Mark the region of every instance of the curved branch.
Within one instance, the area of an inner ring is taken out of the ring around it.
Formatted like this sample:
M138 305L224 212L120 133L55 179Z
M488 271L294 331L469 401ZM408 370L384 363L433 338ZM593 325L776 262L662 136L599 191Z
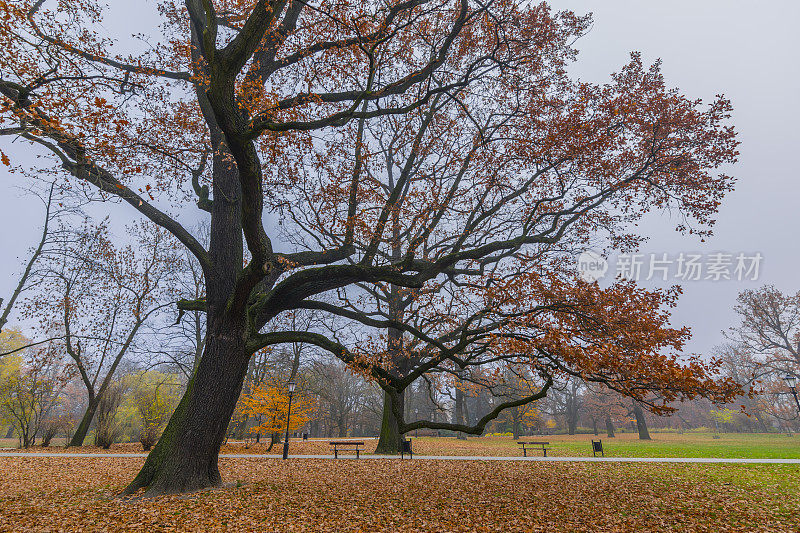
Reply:
M553 377L547 374L547 380L540 390L535 394L518 399L505 402L498 405L490 412L484 416L474 425L458 424L430 421L417 421L409 423L405 422L402 411L399 405L399 395L390 387L380 385L389 395L392 399L392 411L398 422L398 426L402 434L420 428L450 430L476 435L480 435L488 423L496 418L505 410L527 404L545 397L553 382Z

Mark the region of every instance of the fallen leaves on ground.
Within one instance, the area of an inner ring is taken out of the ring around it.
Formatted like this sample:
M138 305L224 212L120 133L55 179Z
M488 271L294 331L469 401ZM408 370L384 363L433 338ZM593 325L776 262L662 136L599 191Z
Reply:
M120 490L133 478L144 459L120 457L108 458L0 458L0 531L261 531L265 530L316 531L794 531L800 529L800 469L794 465L662 465L492 462L484 461L335 460L221 459L220 466L227 487L203 492L150 499L117 497Z

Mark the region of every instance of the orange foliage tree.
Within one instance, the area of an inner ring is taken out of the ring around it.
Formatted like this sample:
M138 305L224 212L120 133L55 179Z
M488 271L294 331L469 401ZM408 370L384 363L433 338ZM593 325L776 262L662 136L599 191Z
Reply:
M249 432L253 434L280 435L286 432L287 413L289 402L289 393L287 388L263 383L253 386L250 392L241 396L237 409L244 414L254 417L258 420L258 424L250 428ZM296 391L292 396L289 432L298 431L309 421L316 406L314 399L308 396L301 391Z
M130 51L104 31L107 8L95 0L0 0L0 134L25 140L49 154L74 187L122 202L174 235L200 263L208 289L204 298L179 303L181 309L207 313L207 343L189 388L128 493L145 487L149 495L194 490L219 484L218 453L244 381L250 356L266 346L303 342L331 354L385 389L398 433L425 427L478 433L501 412L544 396L554 380L566 374L601 382L660 411L674 398L701 394L720 400L735 392L730 383L714 379L715 364L678 357L689 331L670 328L665 310L674 305L675 293L646 291L622 282L605 290L576 278L570 251L602 238L612 247L631 249L641 240L632 224L651 210L671 209L682 214L678 230L707 236L718 207L733 181L718 168L737 159L735 132L729 122L731 105L723 96L704 104L666 86L658 64L647 67L636 53L606 85L571 80L566 67L577 55L572 43L590 27L591 19L516 0L407 0L384 2L264 0L163 0L158 5L165 33L147 35ZM457 375L480 366L481 385L492 391L508 365L524 365L536 381L535 392L501 401L475 425L403 419L400 394L415 380ZM303 331L274 326L285 312L309 310L345 327ZM178 213L193 206L212 218L207 246L180 223ZM388 305L379 287L387 287L396 304ZM359 294L377 295L371 302L359 300Z

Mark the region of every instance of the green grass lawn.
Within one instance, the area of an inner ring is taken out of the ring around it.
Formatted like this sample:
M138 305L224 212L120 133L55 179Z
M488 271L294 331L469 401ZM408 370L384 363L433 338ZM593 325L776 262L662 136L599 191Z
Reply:
M521 440L549 441L548 456L592 456L590 440L602 438L606 457L683 457L706 458L773 458L800 459L800 435L788 436L784 434L720 434L718 439L711 433L651 433L652 441L639 441L637 433L620 433L614 438L589 435L558 435L521 437ZM421 455L461 456L522 456L520 446L510 437L470 437L464 441L450 437L415 437L411 436L414 441L414 453ZM291 444L291 453L299 455L326 455L332 453L326 439L303 442L294 439ZM247 453L260 454L268 452L265 445L250 445L245 449L244 444L232 442L222 448L222 453ZM116 444L109 452L142 452L141 444ZM15 448L17 443L16 439L0 439L0 448ZM374 439L366 440L365 453L372 453L377 443ZM63 451L63 441L54 441L51 451ZM76 451L107 451L86 447ZM279 448L273 448L270 453L280 453ZM45 451L37 446L31 451Z
M691 457L714 458L800 458L800 436L789 437L783 434L721 434L715 439L712 433L689 434L659 433L651 433L652 440L646 441L638 440L638 435L625 433L610 439L603 439L604 448L609 456L650 457ZM587 455L585 442L565 439L565 442L555 441L554 446L557 450L577 454L584 451Z
M718 439L711 433L651 433L652 441L640 441L636 433L620 433L614 438L608 438L603 435L596 437L592 435L557 435L521 437L521 440L550 441L548 456L591 456L591 440L601 438L607 457L683 457L706 458L779 458L800 459L800 435L789 437L784 434L720 434ZM510 437L492 437L470 438L464 441L448 438L420 437L415 444L415 453L435 455L474 455L507 456L521 455L520 448Z

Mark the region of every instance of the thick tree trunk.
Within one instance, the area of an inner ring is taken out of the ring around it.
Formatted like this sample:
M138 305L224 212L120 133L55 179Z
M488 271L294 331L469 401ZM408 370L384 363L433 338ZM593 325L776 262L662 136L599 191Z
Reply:
M565 412L568 431L569 435L574 435L577 431L580 415L579 411L580 405L579 393L580 383L575 379L571 379L566 392Z
M100 401L100 396L96 396L90 395L88 404L81 421L76 430L72 438L68 443L68 447L77 446L82 446L84 442L90 426L95 414Z
M572 408L567 404L566 416L567 428L569 435L574 435L576 431L577 424L574 418Z
M566 411L566 415L569 435L573 435L576 433L578 422L578 416L577 401L576 397L572 394L567 396Z
M640 440L651 440L647 426L645 417L642 409L638 402L635 402L633 409L635 417Z
M605 421L606 429L607 433L607 437L612 438L616 437L615 436L615 430L613 422L610 417L611 416L606 416Z
M392 401L388 393L384 392L383 415L379 441L375 453L378 454L387 454L394 455L401 453L401 442L404 435L400 433L398 422L392 410ZM403 413L404 403L404 391L399 394L400 409Z
M394 413L391 397L384 390L383 411L379 441L375 453L395 455L401 453L404 435L400 433L398 420ZM403 345L403 332L395 328L389 328L387 332L387 355L399 373L403 373L406 369L408 362L402 349ZM391 285L388 302L389 306L388 311L390 320L402 321L406 304L403 303L403 294L401 289L395 285ZM399 221L395 212L392 217L394 244L392 254L394 260L399 262L402 251L400 247ZM399 412L406 414L405 390L398 392Z
M520 420L515 417L512 421L513 440L518 440L520 435Z
M205 352L186 392L164 431L158 443L150 453L145 464L139 474L125 490L125 494L131 494L141 488L147 487L146 496L187 492L220 485L221 479L218 467L218 454L242 387L248 364L248 357L244 349L244 327L221 324L208 339Z
M202 356L182 398L155 447L150 453L140 472L124 492L129 494L146 487L146 496L193 491L219 485L221 481L218 465L218 455L242 388L247 371L250 355L246 349L248 318L239 306L235 312L230 308L243 265L242 190L237 167L232 163L223 134L218 125L204 86L197 83L196 92L201 110L209 126L211 145L214 153L212 161L213 202L211 208L211 228L208 250L211 267L203 270L206 283L206 337ZM193 28L192 42L199 43L199 37ZM193 47L193 56L196 60L198 47Z
M592 417L592 420L593 432L595 436L599 435L598 427L597 425L597 421L595 417Z
M575 435L577 428L577 420L574 418L570 416L568 420L568 434L571 435Z
M465 422L464 410L465 396L461 387L457 386L455 393L455 399L454 422L456 424L464 424ZM457 432L457 440L466 440L467 438L463 432Z

